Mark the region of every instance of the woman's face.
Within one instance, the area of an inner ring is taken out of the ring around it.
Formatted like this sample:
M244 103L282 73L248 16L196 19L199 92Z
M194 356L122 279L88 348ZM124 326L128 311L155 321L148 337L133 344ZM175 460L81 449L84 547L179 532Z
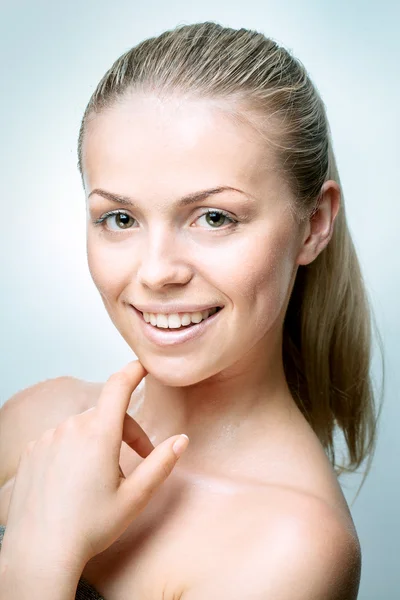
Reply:
M299 227L291 214L289 190L274 162L273 155L248 127L236 123L209 101L171 99L162 101L152 96L133 95L91 119L87 126L83 150L84 179L88 211L87 246L90 272L112 321L147 370L166 385L181 386L194 384L241 363L241 359L259 355L261 350L276 345L297 266L296 262L301 242ZM134 307L163 309L175 304L191 308L217 306L223 307L195 337L171 344L176 329L157 329L165 342L157 342L148 336L157 327L146 323ZM204 191L224 187L232 188L184 203L180 199ZM112 215L95 225L109 211L119 211L123 215ZM207 216L208 209L216 212Z

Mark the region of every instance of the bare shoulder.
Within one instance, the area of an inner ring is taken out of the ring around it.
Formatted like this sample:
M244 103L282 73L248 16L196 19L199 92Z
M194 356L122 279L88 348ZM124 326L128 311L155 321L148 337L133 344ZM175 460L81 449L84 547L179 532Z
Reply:
M82 412L94 404L103 384L87 382L70 376L64 376L43 381L18 392L5 402L0 411L0 486L16 474L21 453L29 442L38 438L48 429L56 427L70 416Z
M230 542L230 549L223 559L215 562L215 568L205 576L194 579L183 591L181 600L199 600L205 597L234 600L249 597L259 600L270 598L277 600L356 600L361 576L361 551L358 538L354 528L336 509L320 499L307 494L282 490L274 490L262 510L259 500L247 503L246 528L241 530L234 545Z

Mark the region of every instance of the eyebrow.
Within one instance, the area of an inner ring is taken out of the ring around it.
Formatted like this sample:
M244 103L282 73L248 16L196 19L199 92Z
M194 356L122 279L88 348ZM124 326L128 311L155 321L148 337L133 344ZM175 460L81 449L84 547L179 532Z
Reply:
M219 187L203 190L189 194L179 199L175 204L179 207L186 206L206 199L211 196L218 194L224 191L235 191L249 197L249 194L247 194L241 190L230 186L221 186ZM137 206L138 204L135 199L122 195L116 194L97 188L89 192L88 199L94 194L100 195L106 199L114 202L129 206Z

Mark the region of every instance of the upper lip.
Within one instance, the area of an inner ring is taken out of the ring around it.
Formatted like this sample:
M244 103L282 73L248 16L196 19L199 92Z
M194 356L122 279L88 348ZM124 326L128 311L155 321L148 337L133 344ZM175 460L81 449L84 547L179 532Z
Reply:
M222 306L217 303L202 305L198 304L196 305L170 304L149 304L145 305L139 304L131 305L135 308L141 312L151 313L158 314L172 314L192 312L201 312L215 307L222 308Z

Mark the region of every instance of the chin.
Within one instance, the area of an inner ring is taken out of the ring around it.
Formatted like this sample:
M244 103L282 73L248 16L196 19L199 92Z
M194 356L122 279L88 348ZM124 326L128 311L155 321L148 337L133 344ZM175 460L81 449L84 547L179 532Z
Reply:
M183 387L195 385L217 374L219 371L215 364L200 366L197 360L197 368L195 368L195 358L189 359L183 355L176 358L162 359L159 357L146 357L137 355L138 359L143 365L151 377L157 380L160 384L171 387Z

